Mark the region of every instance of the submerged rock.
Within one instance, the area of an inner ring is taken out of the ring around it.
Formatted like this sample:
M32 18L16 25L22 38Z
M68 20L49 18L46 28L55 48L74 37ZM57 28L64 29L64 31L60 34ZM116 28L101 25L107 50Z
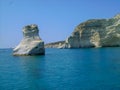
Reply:
M20 43L13 51L13 55L44 55L45 54L44 43L40 37L39 36L39 30L37 25L33 24L32 25L28 25L23 28L23 39Z
M89 20L78 25L73 32L72 35L67 38L65 42L61 47L64 48L75 48L90 47L107 47L120 46L120 14L119 14L114 17L109 19L95 19Z

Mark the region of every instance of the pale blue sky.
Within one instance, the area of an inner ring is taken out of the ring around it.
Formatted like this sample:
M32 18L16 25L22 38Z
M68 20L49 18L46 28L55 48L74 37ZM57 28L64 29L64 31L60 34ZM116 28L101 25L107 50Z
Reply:
M37 24L39 27L40 32L39 33L41 37L45 43L57 41L66 39L73 31L76 26L80 23L89 19L100 18L110 18L119 13L120 13L120 0L0 0L0 48L13 47L15 47L21 41L22 37L22 30L23 26L30 24Z

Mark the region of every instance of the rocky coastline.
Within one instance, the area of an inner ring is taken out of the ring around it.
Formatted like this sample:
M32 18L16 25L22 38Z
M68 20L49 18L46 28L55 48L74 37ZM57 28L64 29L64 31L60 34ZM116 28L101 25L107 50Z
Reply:
M109 19L94 19L88 20L84 22L79 24L74 30L70 36L61 44L59 42L56 44L57 43L52 43L46 44L45 48L46 47L57 48L85 48L98 47L96 48L103 47L113 47L120 46L120 14L117 15Z

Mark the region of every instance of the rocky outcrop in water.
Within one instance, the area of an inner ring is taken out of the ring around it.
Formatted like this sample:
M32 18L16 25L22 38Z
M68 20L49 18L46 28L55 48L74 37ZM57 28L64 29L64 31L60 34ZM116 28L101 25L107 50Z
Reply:
M39 33L38 26L34 24L30 25L28 25L23 28L23 39L20 43L13 51L13 55L44 55L45 54L44 43L40 37L39 38Z
M56 42L45 44L45 48L62 48L62 45L66 42L64 41L60 41Z
M82 23L77 26L71 35L71 36L68 37L65 42L61 47L62 48L79 48L86 47L84 48L89 47L107 47L120 46L120 14L119 14L114 17L109 19L92 19Z

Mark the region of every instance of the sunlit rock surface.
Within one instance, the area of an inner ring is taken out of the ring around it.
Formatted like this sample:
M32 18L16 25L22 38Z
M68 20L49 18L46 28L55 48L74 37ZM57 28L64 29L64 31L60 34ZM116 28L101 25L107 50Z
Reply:
M17 56L22 55L44 55L45 54L44 43L40 37L39 36L39 30L37 25L33 24L32 25L28 25L24 27L22 31L23 31L23 38L19 45L15 48L14 47L13 54L14 55L19 55Z
M56 42L45 44L45 48L62 48L62 45L66 42L64 41L60 41Z
M82 23L77 26L71 35L71 36L68 37L65 42L61 47L62 48L75 48L90 47L107 47L120 46L120 14L119 14L114 17L109 19L92 19Z

